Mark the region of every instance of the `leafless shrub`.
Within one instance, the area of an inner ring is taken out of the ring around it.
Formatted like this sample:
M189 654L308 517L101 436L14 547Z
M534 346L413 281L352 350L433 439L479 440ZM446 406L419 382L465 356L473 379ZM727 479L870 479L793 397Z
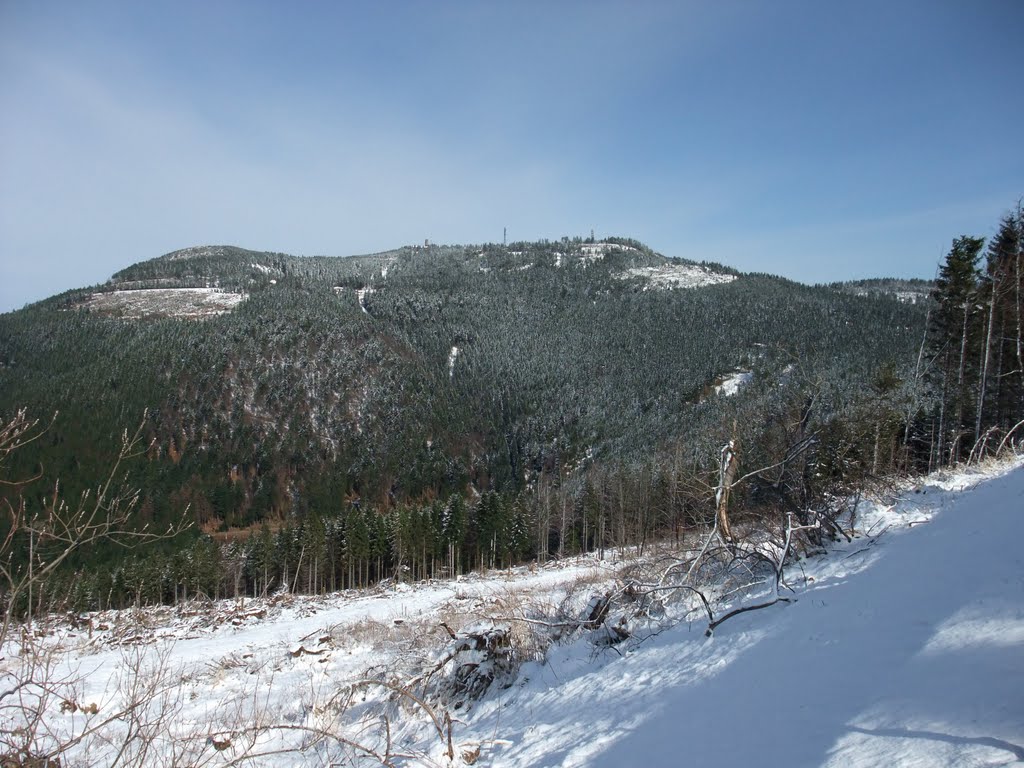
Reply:
M142 452L142 423L134 434L123 433L119 450L106 477L74 502L65 499L58 483L44 509L30 510L23 495L7 496L0 501L0 512L4 517L6 536L0 543L0 591L3 601L0 637L0 762L41 760L45 766L66 763L65 754L86 744L98 744L114 723L126 724L134 745L144 745L149 706L168 712L165 701L156 701L162 689L144 687L153 677L139 675L134 689L123 693L127 706L107 711L106 706L82 702L82 679L76 670L61 665L59 648L47 638L46 624L33 620L34 608L50 579L77 550L102 540L128 547L177 534L179 527L156 533L134 525L131 517L140 497L139 491L128 487L122 474L124 463ZM47 431L21 409L8 423L0 425L0 475L6 470L8 457L15 451L42 436ZM143 765L145 755L138 757L134 748L122 743L109 765ZM40 478L0 479L4 485L17 489ZM49 718L50 711L61 711L65 722L57 725ZM22 548L27 543L27 559Z

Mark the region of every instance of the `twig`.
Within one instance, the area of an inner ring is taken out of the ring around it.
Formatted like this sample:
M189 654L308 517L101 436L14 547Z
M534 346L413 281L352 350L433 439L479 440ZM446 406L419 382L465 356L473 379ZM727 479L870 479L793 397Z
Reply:
M711 637L716 628L728 619L740 614L769 607L779 602L790 603L795 601L793 599L784 597L777 597L770 601L754 605L744 606L733 610L714 621L710 622L705 633L706 637Z

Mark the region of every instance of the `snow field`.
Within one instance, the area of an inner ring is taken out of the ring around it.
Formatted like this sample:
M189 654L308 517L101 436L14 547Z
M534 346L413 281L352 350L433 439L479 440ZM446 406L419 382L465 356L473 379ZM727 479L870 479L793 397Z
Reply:
M641 278L646 279L648 283L646 287L658 289L683 288L695 288L732 282L737 278L733 275L718 273L700 265L678 264L668 264L663 266L651 267L636 267L626 270L618 275L619 279Z
M753 378L753 373L748 371L737 371L722 378L721 383L714 386L714 393L728 397L737 394L740 388L750 382Z
M223 314L231 311L245 298L244 294L227 292L214 288L152 288L148 289L124 290L96 293L81 306L96 311L117 314L130 319L158 316L181 318L201 318Z
M221 765L254 753L257 765L304 765L326 760L355 759L361 752L336 743L316 746L315 734L325 731L344 732L351 741L378 746L389 737L381 730L381 712L391 712L390 739L410 755L411 766L442 746L422 713L402 702L390 703L390 691L375 684L352 689L359 680L406 682L433 665L448 640L440 621L458 630L490 616L555 610L577 583L609 582L612 569L586 557L576 564L544 569L521 568L484 577L472 575L451 581L389 587L320 597L279 595L265 599L95 614L81 617L76 627L64 621L36 628L50 652L59 694L46 706L51 741L69 741L128 705L136 681L150 681L164 693L143 710L151 730L163 733L153 750L190 765ZM113 748L91 743L88 749L73 750L66 765L91 765L107 761ZM116 745L128 732L121 720L104 726L104 741ZM208 740L232 743L221 751L209 749ZM61 711L66 702L74 702L75 711ZM10 664L2 671L17 674Z
M825 556L802 561L787 569L795 602L735 616L706 638L701 621L681 622L618 652L595 653L582 642L554 649L545 663L523 671L517 688L485 702L477 712L477 729L497 729L507 741L491 764L506 766L677 766L683 758L692 765L879 766L967 766L1018 765L1024 758L1024 500L1024 468L980 484L985 476L975 472L950 473L907 488L891 503L862 504L859 513L860 537Z

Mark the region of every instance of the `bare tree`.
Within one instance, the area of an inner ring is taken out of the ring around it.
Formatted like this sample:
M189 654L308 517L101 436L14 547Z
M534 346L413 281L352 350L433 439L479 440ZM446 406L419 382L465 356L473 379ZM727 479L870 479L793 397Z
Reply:
M72 744L88 736L80 734L65 741L44 729L46 711L56 705L75 706L73 692L82 681L74 675L58 675L53 647L35 637L33 613L54 574L79 550L100 541L110 541L128 547L178 534L187 522L159 533L134 525L133 516L141 491L126 486L123 464L142 452L142 423L134 433L123 432L120 448L106 476L72 503L63 496L58 481L48 502L40 509L31 509L22 490L26 485L39 480L39 476L19 479L6 478L12 453L41 437L52 424L43 427L22 409L0 427L0 482L15 492L0 500L0 514L4 519L4 535L0 545L0 598L3 606L0 618L0 657L13 657L10 663L0 666L0 764L10 755L56 757Z
M142 437L144 419L133 434L122 432L120 448L106 476L94 487L84 492L74 503L63 497L59 481L55 482L52 495L43 509L29 509L23 493L0 500L0 513L6 517L6 534L0 545L0 592L3 596L3 614L0 626L0 646L8 639L11 628L21 616L19 605L27 598L26 619L31 620L34 597L72 555L91 544L104 540L130 547L175 535L189 525L185 521L159 533L134 525L133 513L140 499L139 489L129 487L123 474L125 463L144 452ZM38 421L30 419L23 408L6 424L0 427L0 474L4 471L10 454L42 436L49 427L41 428ZM13 480L0 477L4 485L19 488L40 478ZM29 547L27 562L16 556L24 543Z
M736 480L739 464L738 452L735 439L728 442L721 450L719 477L719 484L716 490L717 524L719 531L727 543L733 540L728 514L728 506L732 488Z

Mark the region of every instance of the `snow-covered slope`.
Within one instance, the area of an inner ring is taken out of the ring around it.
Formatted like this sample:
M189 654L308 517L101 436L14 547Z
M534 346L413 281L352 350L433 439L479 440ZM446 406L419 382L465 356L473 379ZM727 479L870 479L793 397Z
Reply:
M741 388L749 383L753 378L753 372L747 371L736 371L720 378L720 383L715 384L713 388L715 393L727 397L735 395Z
M230 312L246 297L242 294L210 288L150 288L146 289L120 290L95 293L82 305L93 311L114 314L122 317L134 319L157 316L180 318L203 318Z
M528 649L533 629L545 634L611 586L633 562L625 553L453 580L312 598L281 595L263 600L98 614L36 625L53 681L42 710L47 744L97 731L61 757L64 766L104 764L124 745L151 750L139 764L262 765L379 764L382 755L396 765L583 766L855 766L1007 765L1024 760L1024 467L1019 464L930 478L888 503L861 503L855 523L859 536L822 556L801 560L786 570L791 602L737 615L706 636L707 619L672 605L655 623L615 646L596 644L594 632L548 648L542 661L528 662L470 707L449 707L454 759L448 759L443 707L425 683L447 674L448 627L510 626L514 642ZM15 678L26 661L11 642L0 660L0 672ZM149 689L158 692L121 718L120 708ZM733 605L749 604L757 595L736 593ZM422 702L431 702L440 725L435 728ZM4 728L18 713L2 712ZM646 558L672 558L667 550Z
M619 279L641 278L647 280L648 286L657 289L684 288L696 288L727 283L734 281L736 276L713 271L709 268L700 265L680 263L670 263L662 266L650 267L638 267L628 269L618 275Z
M979 478L956 476L946 486L966 485L970 490L952 496L936 485L925 486L892 509L876 510L862 522L878 539L857 539L845 550L803 566L806 582L796 589L796 602L736 616L706 639L700 626L682 624L649 639L621 656L609 651L592 664L581 646L558 649L546 662L524 673L528 681L493 701L473 721L480 734L496 732L509 743L494 755L494 766L676 766L682 764L716 766L993 766L1024 762L1024 468L970 488Z

